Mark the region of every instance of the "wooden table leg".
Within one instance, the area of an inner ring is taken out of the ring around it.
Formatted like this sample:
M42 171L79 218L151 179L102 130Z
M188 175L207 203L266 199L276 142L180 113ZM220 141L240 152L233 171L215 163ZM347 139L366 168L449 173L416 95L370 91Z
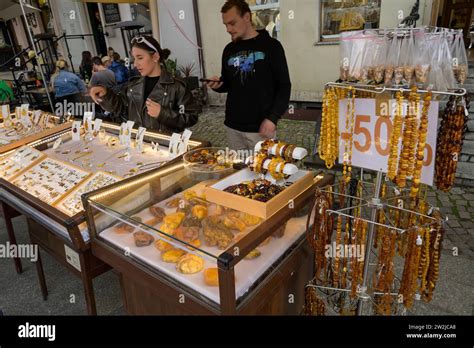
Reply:
M12 209L3 202L1 202L1 208L3 217L5 221L6 228L9 239L11 245L17 245L16 236L15 236L13 227L12 220L15 216L19 216L20 214L13 212L13 209ZM21 274L22 272L22 266L21 259L18 257L14 257L13 259L15 266L15 267L17 274Z
M81 266L81 276L83 284L87 309L88 314L93 316L97 315L95 296L93 286L93 278L90 273L90 266L89 262L88 255L84 253L79 253Z
M38 258L36 262L36 267L41 289L43 300L47 300L48 295L48 291L44 273L43 265L42 265L40 249L38 245L36 245L38 248Z
M237 315L236 309L235 286L235 277L234 268L227 270L220 268L218 270L219 286L219 290L221 309L221 315Z

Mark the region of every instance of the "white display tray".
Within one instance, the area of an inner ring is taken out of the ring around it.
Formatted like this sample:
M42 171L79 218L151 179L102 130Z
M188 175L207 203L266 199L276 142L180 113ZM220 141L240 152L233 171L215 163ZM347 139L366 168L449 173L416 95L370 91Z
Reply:
M48 156L55 159L80 166L82 161L85 157L79 159L72 163L72 158L79 156L76 151L88 147L93 153L86 157L91 158L94 165L85 169L95 171L97 165L106 162L105 166L96 169L106 172L112 171L116 176L125 177L131 168L137 168L137 162L149 163L154 162L167 161L171 160L168 149L162 146L159 147L160 152L153 151L150 144L144 142L144 147L145 153L141 153L135 149L129 149L122 145L111 148L106 145L105 141L96 138L88 145L81 141L75 142L69 137L61 144L57 151L51 147L43 152ZM122 158L117 158L121 156L128 151L131 156L131 160L127 162ZM70 150L72 153L63 154L66 150Z

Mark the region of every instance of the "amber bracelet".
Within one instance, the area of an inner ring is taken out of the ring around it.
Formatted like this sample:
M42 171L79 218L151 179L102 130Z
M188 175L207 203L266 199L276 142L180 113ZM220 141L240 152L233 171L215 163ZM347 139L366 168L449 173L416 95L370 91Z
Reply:
M290 144L285 144L282 149L281 151L282 155L282 157L286 159L286 153Z
M284 156L285 159L290 162L293 161L293 153L296 148L296 146L294 145L289 145L288 148L285 149Z
M256 158L256 162L254 168L256 173L263 174L263 166L264 162L268 159L268 156L264 153L259 153Z
M282 156L281 150L286 144L287 146L287 144L283 142L279 142L276 148L275 152L275 156L280 157Z
M284 162L284 160L280 157L274 157L271 161L268 167L268 169L272 177L277 180L281 180L283 178L281 174L277 173L277 171L276 170L279 164Z
M261 146L261 152L268 153L268 150L274 146L275 145L275 141L272 139L268 139L264 141L263 142Z

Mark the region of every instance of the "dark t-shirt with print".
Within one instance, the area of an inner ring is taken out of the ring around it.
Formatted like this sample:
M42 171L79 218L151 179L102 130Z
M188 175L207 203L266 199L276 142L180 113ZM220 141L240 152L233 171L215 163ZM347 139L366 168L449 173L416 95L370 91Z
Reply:
M270 37L266 30L261 30L255 38L229 43L224 50L222 60L222 68L221 79L224 84L216 92L227 93L225 125L234 129L245 132L258 132L263 119L269 119L276 124L281 117L287 110L291 91L291 85L287 63L284 50L280 42Z

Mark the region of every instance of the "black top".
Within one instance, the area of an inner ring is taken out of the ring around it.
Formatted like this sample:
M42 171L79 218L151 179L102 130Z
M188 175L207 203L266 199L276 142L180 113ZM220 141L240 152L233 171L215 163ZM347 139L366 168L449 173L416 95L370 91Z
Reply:
M291 85L287 63L284 50L280 42L270 37L266 30L261 30L255 38L229 43L224 50L222 60L222 74L221 79L224 83L222 87L215 91L223 93L228 92L226 107L225 125L234 129L245 132L257 133L263 120L267 118L276 124L288 108L291 90Z
M144 102L145 102L157 83L159 82L160 76L156 76L158 77L145 77L145 83L144 98Z
M92 76L93 66L92 64L81 64L80 67L80 73L81 77L84 81L86 80L90 80Z

